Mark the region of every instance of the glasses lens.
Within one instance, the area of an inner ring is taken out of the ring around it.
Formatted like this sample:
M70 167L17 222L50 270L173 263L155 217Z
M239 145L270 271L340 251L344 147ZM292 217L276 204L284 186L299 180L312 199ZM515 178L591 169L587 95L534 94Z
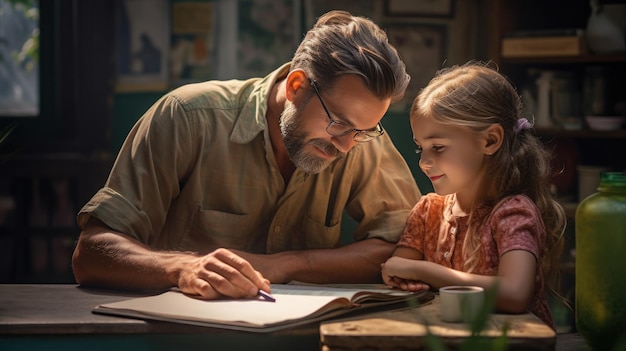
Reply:
M382 127L380 124L373 130L363 131L353 129L352 127L339 121L332 120L329 124L326 129L329 134L336 137L344 136L349 134L353 132L355 133L353 137L355 141L360 142L366 142L371 140L384 134Z
M365 142L370 141L375 138L380 136L381 134L377 132L360 132L362 131L358 132L354 135L354 140L358 142Z
M354 136L354 140L358 142L364 142L369 141L380 136L384 134L384 131L379 123L374 130L364 131L358 131Z
M371 136L364 132L357 132L354 136L354 140L358 142L365 142L370 141L376 137Z
M350 126L339 121L331 120L326 129L329 134L333 136L343 136L348 134L354 130Z

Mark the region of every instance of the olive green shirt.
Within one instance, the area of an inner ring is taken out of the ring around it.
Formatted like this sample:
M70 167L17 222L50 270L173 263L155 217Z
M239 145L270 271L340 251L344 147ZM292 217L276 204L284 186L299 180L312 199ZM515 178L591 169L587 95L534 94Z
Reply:
M344 210L359 223L353 235L355 240L378 238L395 243L403 230L409 211L419 199L419 190L405 161L386 134L370 142L358 144L343 158L337 160L319 174L308 174L297 168L287 185L284 181L274 157L265 118L269 93L273 84L288 73L290 65L286 64L266 77L246 80L210 81L181 87L165 95L144 114L132 129L122 147L106 183L78 213L78 224L82 229L90 216L96 217L114 230L127 234L155 249L191 251L203 253L222 247L257 253L271 253L287 250L322 248L333 248L340 245L340 226Z

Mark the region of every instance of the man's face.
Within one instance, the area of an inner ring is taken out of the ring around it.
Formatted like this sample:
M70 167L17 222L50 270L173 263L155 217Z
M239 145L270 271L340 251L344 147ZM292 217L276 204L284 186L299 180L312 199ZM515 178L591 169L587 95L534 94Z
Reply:
M319 138L311 139L307 141L307 134L302 122L302 116L298 108L291 102L287 100L281 119L280 125L285 145L291 159L295 166L309 173L318 173L330 165L334 159L345 156L345 153L341 152L329 141ZM308 151L305 147L307 143L311 146L320 150L322 152L314 152Z
M331 118L351 126L356 129L370 129L376 126L390 105L390 99L381 100L374 96L365 86L359 77L352 75L347 75L337 80L334 87L331 91L320 88L320 92L329 111L330 118L326 113L319 99L315 98L312 86L307 86L299 98L293 102L287 101L280 122L280 126L285 145L291 160L295 166L309 173L317 173L328 167L336 158L344 157L349 150L358 143L354 140L354 133L337 137L329 135L326 130Z

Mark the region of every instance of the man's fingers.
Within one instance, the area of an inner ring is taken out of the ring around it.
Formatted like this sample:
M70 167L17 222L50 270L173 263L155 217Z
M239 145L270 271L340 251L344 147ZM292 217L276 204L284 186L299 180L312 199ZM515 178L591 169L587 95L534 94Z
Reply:
M215 299L223 296L237 298L247 298L256 296L259 290L270 291L270 283L260 272L256 271L248 261L229 250L225 249L219 249L201 257L196 257L194 261L185 267L180 274L179 281L179 287L183 292L191 294L198 295L204 299Z
M250 263L241 257L226 249L219 249L208 255L205 265L207 275L205 279L210 283L215 290L224 295L234 297L249 297L256 296L258 289L269 290L269 283L260 273L253 269Z
M203 279L196 279L190 283L190 287L195 293L195 295L198 295L207 300L214 299L221 297L221 295L218 291L214 289L208 281Z
M231 251L223 249L225 250L219 250L215 253L220 256L225 255L230 261L230 265L236 269L240 273L248 280L253 283L255 288L254 295L261 289L269 292L270 287L269 280L265 279L261 273L255 270L249 262L240 256L236 254Z

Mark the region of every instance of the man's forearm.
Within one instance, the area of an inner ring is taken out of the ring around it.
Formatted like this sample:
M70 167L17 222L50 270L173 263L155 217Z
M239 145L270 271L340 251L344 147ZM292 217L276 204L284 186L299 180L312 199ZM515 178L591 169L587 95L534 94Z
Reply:
M395 245L378 239L367 239L334 249L321 249L283 252L270 255L253 255L241 253L242 257L250 261L254 267L273 283L285 283L293 280L320 284L329 283L382 283L380 265L388 259L392 253Z
M82 285L127 289L165 289L176 285L178 268L187 254L183 253L154 252L127 238L113 233L101 232L97 233L82 233L72 259L74 274L77 282Z

